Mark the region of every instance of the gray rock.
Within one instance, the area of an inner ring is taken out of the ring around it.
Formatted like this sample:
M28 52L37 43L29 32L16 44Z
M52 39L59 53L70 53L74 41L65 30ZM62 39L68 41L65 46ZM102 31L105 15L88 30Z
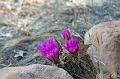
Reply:
M4 68L0 70L0 79L73 79L66 71L60 68L58 68L54 66L43 65L37 64L35 64L33 65L21 67L12 67Z
M84 6L88 5L93 6L93 5L102 6L103 3L107 1L105 0L70 0L71 2L77 5L84 5Z
M88 52L95 64L97 65L98 61L100 66L101 64L101 66L104 70L105 71L109 71L107 72L113 73L117 71L118 71L119 74L120 72L120 60L119 62L120 58L120 21L109 21L111 22L107 22L101 23L97 25L96 25L93 27L86 33L84 43L87 44L91 44L91 45L88 50Z

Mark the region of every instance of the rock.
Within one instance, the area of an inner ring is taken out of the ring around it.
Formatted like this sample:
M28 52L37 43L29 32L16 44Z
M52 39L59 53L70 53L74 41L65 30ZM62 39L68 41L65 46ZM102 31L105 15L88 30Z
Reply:
M84 6L88 5L93 6L93 5L102 6L105 1L106 3L106 0L69 0L76 5L84 5Z
M0 79L73 79L66 71L60 68L55 67L53 66L43 65L37 64L33 64L35 65L31 65L22 67L12 67L4 68L0 70Z
M97 25L96 25L93 27L87 32L86 31L84 42L86 44L91 44L91 45L88 50L88 52L92 59L95 64L97 65L98 61L99 63L103 68L105 72L106 71L112 72L117 70L119 74L120 72L120 60L119 62L120 58L120 21L109 21L111 22L107 22L101 23Z
M54 2L54 0L25 0L26 2L27 3L32 4L37 3L41 4L50 3Z

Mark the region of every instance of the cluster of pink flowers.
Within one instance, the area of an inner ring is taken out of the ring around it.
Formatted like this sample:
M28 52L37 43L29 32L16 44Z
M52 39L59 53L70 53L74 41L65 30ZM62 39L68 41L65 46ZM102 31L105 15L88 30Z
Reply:
M40 54L44 57L48 59L54 63L58 61L61 50L61 47L57 40L53 39L54 38L50 38L45 40L44 40L42 44L38 45L38 50ZM70 53L68 54L73 54L73 55L78 53L80 48L79 46L79 42L77 38L73 38L71 37L71 33L70 29L66 28L65 28L63 32L62 31L61 36L66 42L64 46L64 48Z

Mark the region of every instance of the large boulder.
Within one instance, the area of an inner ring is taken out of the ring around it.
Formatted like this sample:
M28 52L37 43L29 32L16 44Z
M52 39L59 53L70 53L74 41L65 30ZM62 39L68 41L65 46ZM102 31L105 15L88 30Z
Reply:
M1 69L0 70L0 79L73 79L66 71L62 69L57 67L45 65L35 64L33 65L21 67L9 67Z
M103 71L115 72L116 72L116 71L120 73L120 21L109 21L111 22L107 22L101 23L97 25L96 25L89 30L85 35L85 39L84 42L85 44L89 44L91 45L88 50L88 52L91 57L91 58L96 65L98 65L99 62L99 66L100 66L105 70Z

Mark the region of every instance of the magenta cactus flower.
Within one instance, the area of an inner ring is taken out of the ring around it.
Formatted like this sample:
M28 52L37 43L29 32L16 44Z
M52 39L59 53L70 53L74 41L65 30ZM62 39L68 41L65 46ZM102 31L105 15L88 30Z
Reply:
M71 40L67 41L64 47L70 54L77 54L80 48L79 46L79 42L78 39L69 39Z
M57 62L57 61L59 58L60 53L61 49L61 47L57 41L58 40L56 40L52 38L48 38L50 39L46 39L43 43L38 46L39 53L44 57L48 59L54 63Z
M71 34L70 29L66 28L65 28L61 34L61 37L67 41L71 39Z

